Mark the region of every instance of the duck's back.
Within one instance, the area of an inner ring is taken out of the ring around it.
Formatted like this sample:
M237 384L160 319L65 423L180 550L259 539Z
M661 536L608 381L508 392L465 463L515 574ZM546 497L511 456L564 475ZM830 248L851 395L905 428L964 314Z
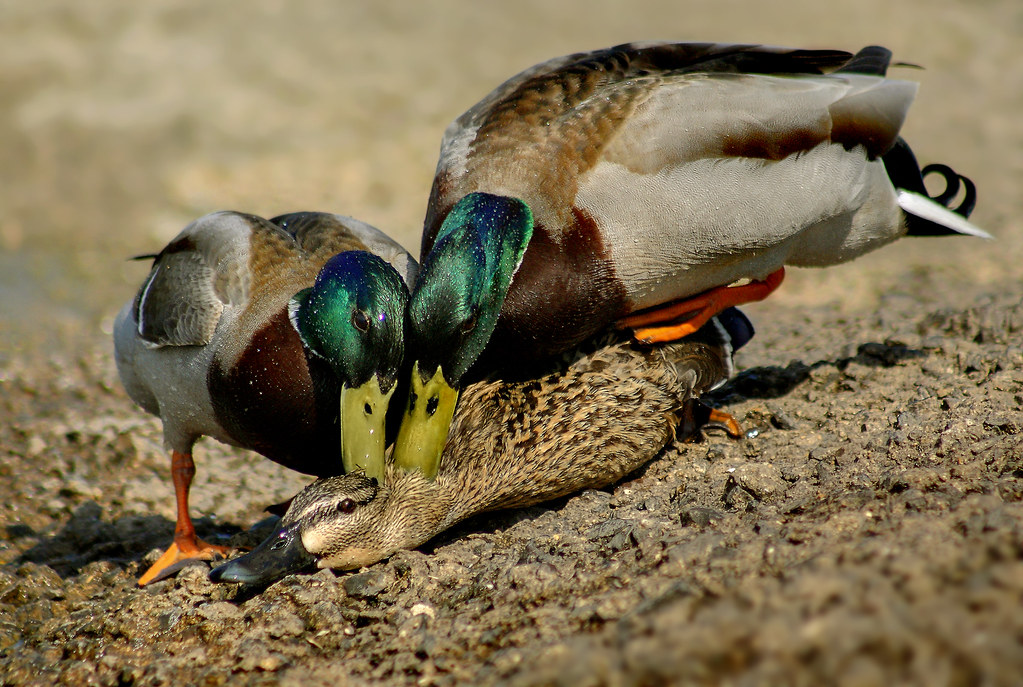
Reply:
M587 488L597 488L610 484L654 458L673 439L686 407L706 391L722 383L732 372L733 344L716 321L689 340L651 348L621 342L586 353L562 370L532 381L512 383L497 381L479 383L464 390L441 463L439 480L454 480L446 488L460 496L447 524L477 511L525 506ZM738 314L750 332L748 320ZM734 341L735 348L745 341Z

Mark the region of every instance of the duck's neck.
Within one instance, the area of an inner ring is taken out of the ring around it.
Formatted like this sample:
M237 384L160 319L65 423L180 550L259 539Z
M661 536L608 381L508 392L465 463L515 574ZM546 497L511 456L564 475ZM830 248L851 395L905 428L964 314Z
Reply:
M379 518L384 525L385 538L384 547L387 551L387 555L403 549L414 549L448 527L454 521L451 517L456 510L457 497L446 488L446 483L427 479L417 470L408 473L390 465L385 479L386 504Z
M415 548L425 543L434 536L473 514L506 506L508 491L519 493L525 485L517 484L528 479L503 481L496 476L488 474L488 461L481 455L472 474L441 474L434 480L428 480L418 471L406 472L390 467L386 479L386 504L381 515L381 522L386 522L384 547L389 555L399 550Z

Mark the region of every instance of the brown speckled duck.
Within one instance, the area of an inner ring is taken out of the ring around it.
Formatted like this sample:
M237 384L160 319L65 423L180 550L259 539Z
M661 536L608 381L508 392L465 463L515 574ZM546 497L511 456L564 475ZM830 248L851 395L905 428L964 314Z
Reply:
M177 501L177 523L173 545L138 581L145 585L187 558L210 558L226 549L198 540L188 511L188 492L194 474L193 445L202 435L255 451L288 468L318 476L335 475L362 466L367 454L379 453L371 460L383 462L383 412L399 371L403 353L402 324L408 289L418 265L399 245L374 228L350 218L324 213L294 213L269 220L237 212L218 212L193 221L154 258L153 267L134 300L125 305L116 320L114 337L117 366L127 392L142 408L162 419L164 441L171 453L171 469ZM303 306L310 312L335 312L326 328L314 317L298 317ZM349 411L338 413L347 396ZM376 416L362 410L376 404Z
M275 533L255 550L212 571L212 580L266 584L288 573L310 567L349 569L361 567L421 544L470 515L484 511L525 506L589 488L608 486L652 459L675 437L681 421L691 416L697 396L723 382L732 372L732 351L753 335L749 321L734 308L718 315L696 334L682 341L650 347L620 340L583 356L559 370L537 379L520 382L485 381L465 388L435 475L389 463L381 479L370 478L362 471L316 481L296 496Z

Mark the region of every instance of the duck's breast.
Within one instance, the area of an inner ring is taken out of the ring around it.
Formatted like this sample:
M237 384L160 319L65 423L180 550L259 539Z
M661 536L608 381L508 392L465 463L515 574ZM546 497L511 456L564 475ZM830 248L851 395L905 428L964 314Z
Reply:
M566 350L595 334L626 311L625 293L616 275L608 248L594 219L584 211L573 209L571 222L555 235L539 221L534 224L534 231L522 262L514 275L482 363L484 367L512 359L523 362L543 358Z
M217 423L232 437L232 442L251 449L291 469L320 476L340 473L339 384L328 363L306 350L287 315L288 302L294 294L313 283L320 268L333 255L340 251L367 248L342 218L324 213L293 213L281 232L265 224L252 234L247 271L251 276L248 302L220 318L225 332L206 380Z
M211 366L206 380L216 422L231 438L231 443L249 448L284 466L304 473L325 476L340 473L339 385L329 364L307 352L289 321L286 309L282 308L252 334L239 356L228 364L218 357Z

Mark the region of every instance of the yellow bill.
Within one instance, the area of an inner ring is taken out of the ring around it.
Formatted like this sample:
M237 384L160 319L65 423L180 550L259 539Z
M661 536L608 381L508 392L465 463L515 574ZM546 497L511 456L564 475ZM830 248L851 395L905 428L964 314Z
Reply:
M408 402L395 445L393 455L395 466L407 471L420 470L426 478L432 479L436 477L440 459L456 407L458 392L447 383L439 366L432 377L424 383L419 373L417 360L413 368Z
M394 391L395 385L386 393L381 390L376 375L372 375L369 381L357 387L343 387L341 392L340 407L340 420L342 440L342 462L346 473L361 469L370 477L382 480L384 475L385 447L385 420L389 400Z

